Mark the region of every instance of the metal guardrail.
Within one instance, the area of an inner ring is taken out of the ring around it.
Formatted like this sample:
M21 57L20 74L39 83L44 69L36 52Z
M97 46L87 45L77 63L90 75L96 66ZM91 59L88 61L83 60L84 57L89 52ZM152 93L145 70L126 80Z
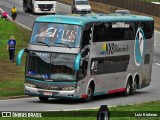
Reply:
M156 4L152 3L139 0L89 0L92 1L97 2L109 5L118 7L130 10L135 11L142 13L143 13L154 16L160 17L160 4Z

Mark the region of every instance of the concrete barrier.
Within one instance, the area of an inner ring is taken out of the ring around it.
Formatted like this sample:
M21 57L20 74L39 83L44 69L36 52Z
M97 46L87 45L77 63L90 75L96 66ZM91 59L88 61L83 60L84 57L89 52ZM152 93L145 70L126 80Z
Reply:
M119 7L104 4L96 2L94 2L90 0L89 0L93 11L95 11L105 13L109 13L114 12L115 9L123 9L121 8L117 8ZM131 13L141 15L149 16L154 18L155 22L155 27L159 29L160 31L160 18L158 17L152 16L145 14L134 11L130 11ZM59 2L65 3L71 5L72 4L72 0L59 0Z

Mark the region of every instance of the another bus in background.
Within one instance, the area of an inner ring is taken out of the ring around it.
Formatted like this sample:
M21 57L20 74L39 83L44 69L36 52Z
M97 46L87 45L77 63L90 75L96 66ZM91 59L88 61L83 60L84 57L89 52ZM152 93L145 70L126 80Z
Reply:
M38 13L48 13L55 14L56 12L56 0L23 0L23 8L25 12L32 12L33 14Z

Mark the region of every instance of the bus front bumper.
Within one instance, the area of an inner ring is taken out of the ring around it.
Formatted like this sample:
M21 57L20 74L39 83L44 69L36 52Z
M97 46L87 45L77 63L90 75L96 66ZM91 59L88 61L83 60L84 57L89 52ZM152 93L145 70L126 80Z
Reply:
M64 91L60 90L62 91L58 90L51 90L39 89L26 86L25 87L25 94L32 96L41 96L55 98L66 98L73 99L71 98L76 99L80 97L75 95L76 90Z

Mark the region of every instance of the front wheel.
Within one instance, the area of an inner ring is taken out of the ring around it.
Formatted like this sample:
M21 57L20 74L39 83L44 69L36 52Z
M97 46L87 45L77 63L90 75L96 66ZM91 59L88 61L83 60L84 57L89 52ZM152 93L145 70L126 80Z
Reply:
M48 101L49 98L47 97L39 97L39 100L42 101Z
M89 86L87 90L87 97L83 99L84 102L88 102L92 100L94 92L94 89L92 85L89 85Z

